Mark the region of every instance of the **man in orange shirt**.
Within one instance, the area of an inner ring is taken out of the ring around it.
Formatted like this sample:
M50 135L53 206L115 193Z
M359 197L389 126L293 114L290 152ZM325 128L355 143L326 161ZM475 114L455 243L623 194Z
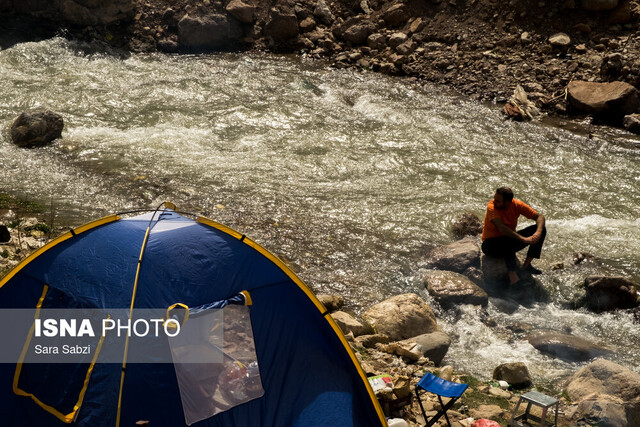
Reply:
M482 250L486 255L505 259L507 267L510 283L515 285L519 280L516 253L529 245L526 259L521 269L532 274L538 274L542 272L531 265L532 260L540 258L542 246L546 235L545 220L544 216L540 214L523 202L513 198L513 191L507 187L502 187L497 189L493 199L488 203L482 235ZM515 231L520 214L537 223L519 231Z

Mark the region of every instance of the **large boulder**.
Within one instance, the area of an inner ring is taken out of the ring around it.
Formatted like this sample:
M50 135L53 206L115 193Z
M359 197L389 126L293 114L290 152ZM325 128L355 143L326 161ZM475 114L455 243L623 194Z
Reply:
M264 35L280 42L292 39L298 36L299 32L298 20L294 12L288 10L272 9L271 11L269 20L264 29Z
M464 275L450 271L430 270L425 276L425 285L430 295L440 303L444 308L454 307L461 304L469 304L486 306L488 303L488 294Z
M583 9L588 11L599 12L615 9L618 4L618 0L581 0L581 4Z
M577 418L585 419L596 425L602 425L631 426L640 419L640 374L632 371L613 362L599 358L578 371L568 380L565 390L572 402L579 402Z
M582 305L586 306L590 311L600 312L621 309L634 308L640 306L640 285L634 283L622 277L594 277L596 276L585 279L584 285L586 292Z
M493 372L493 379L505 381L515 388L528 387L532 384L532 378L525 364L521 362L515 362L511 363L505 363L496 367Z
M579 113L592 114L597 116L621 121L624 116L635 113L640 105L637 90L631 85L627 83L619 81L603 83L580 81L572 81L567 88L567 97L569 104L573 110Z
M377 333L384 334L394 341L410 338L423 334L437 331L438 327L435 315L430 307L419 295L410 293L398 295L374 305L364 313L363 319L369 323Z
M243 35L242 27L238 21L234 19L229 19L226 15L213 14L200 17L192 16L187 14L178 22L178 36L179 44L182 49L199 51L218 50L225 50L230 48L234 45L239 42Z
M11 136L13 143L20 147L30 148L44 146L61 137L64 126L63 118L58 114L48 111L30 111L20 114L14 121L11 126Z
M541 352L554 357L570 362L585 361L611 353L609 349L581 338L552 331L537 331L527 336L526 338L532 346Z
M452 271L460 273L464 273L469 267L480 267L480 249L474 238L465 238L451 244L438 247L434 249L428 254L427 267L435 269Z
M225 9L229 14L241 22L249 24L254 22L255 18L255 14L256 8L253 6L243 2L242 0L232 0L226 5Z
M419 348L423 355L431 360L435 365L439 365L445 356L451 344L451 340L449 336L443 332L439 331L431 333L423 334L400 342L408 344L413 343L418 344Z
M478 216L470 212L466 212L462 214L455 220L452 225L452 231L453 235L457 238L462 238L465 236L474 236L482 233L483 225Z

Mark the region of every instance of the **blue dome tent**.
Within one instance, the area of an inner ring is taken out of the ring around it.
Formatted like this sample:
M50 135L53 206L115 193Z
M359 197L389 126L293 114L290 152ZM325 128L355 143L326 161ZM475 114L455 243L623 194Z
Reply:
M240 299L247 304L263 395L188 425L198 426L386 426L385 417L358 362L339 328L312 292L279 259L245 236L206 218L192 219L176 212L173 205L165 202L163 209L133 217L109 216L69 231L29 256L0 281L0 309L39 308L162 309L179 306L192 308L222 301L224 306ZM133 426L138 420L148 420L150 426L186 426L184 398L174 364L168 363L127 363L126 350L121 363L106 363L54 364L1 363L0 371L0 424L12 426Z

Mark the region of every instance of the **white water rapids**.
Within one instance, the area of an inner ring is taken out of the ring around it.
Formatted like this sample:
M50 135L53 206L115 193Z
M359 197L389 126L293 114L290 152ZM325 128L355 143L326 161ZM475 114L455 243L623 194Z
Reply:
M640 283L640 152L638 139L622 131L598 128L594 139L588 139L584 128L569 122L520 123L504 121L497 106L483 105L432 86L421 87L402 79L345 70L335 70L298 58L240 54L189 56L141 55L118 57L57 38L45 42L19 44L0 52L0 119L6 128L23 110L45 107L64 116L63 138L47 148L27 150L13 146L5 129L0 137L0 191L55 209L57 225L78 225L104 214L138 208L153 208L167 199L183 210L199 213L242 231L284 259L315 292L343 294L351 310L359 313L376 302L399 293L416 292L429 298L416 271L417 263L431 247L452 242L450 223L466 210L483 217L486 204L497 186L508 185L525 201L548 217L548 237L539 266L546 272L540 279L552 296L552 302L518 310L513 316L487 309L499 326L492 329L480 321L475 310L464 309L459 317L441 312L440 325L454 340L445 362L485 378L499 362L524 361L536 377L560 378L580 366L543 356L525 341L506 330L518 321L566 332L612 347L614 361L639 371L640 328L630 313L596 314L562 308L586 276L593 274L620 275ZM570 259L575 251L591 252L598 262L574 267ZM551 264L565 262L564 270L550 271Z

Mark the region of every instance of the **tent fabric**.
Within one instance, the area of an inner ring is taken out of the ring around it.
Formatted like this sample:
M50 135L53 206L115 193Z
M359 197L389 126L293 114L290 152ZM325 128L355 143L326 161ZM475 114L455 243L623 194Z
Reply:
M248 291L251 300L250 311L256 349L265 395L198 423L193 426L363 426L386 425L384 415L359 365L340 330L311 291L275 257L245 236L207 219L192 220L165 208L158 214L147 214L125 219L112 216L73 230L47 245L19 265L0 282L0 308L35 308L46 284L59 297L56 302L70 307L129 308L133 299L135 308L167 308L177 303L192 307L230 298L242 291ZM15 426L116 426L122 365L99 363L93 367L88 383L84 385L86 366L67 364L51 366L27 373L26 364L19 379L21 388L38 394L59 412L68 411L84 386L82 403L74 420L67 424L30 398L13 392L16 364L0 364L0 424ZM184 426L185 422L174 367L170 364L140 364L127 364L122 387L119 426L130 426L141 420L148 420L151 426ZM134 292L141 249L149 226L149 231Z

